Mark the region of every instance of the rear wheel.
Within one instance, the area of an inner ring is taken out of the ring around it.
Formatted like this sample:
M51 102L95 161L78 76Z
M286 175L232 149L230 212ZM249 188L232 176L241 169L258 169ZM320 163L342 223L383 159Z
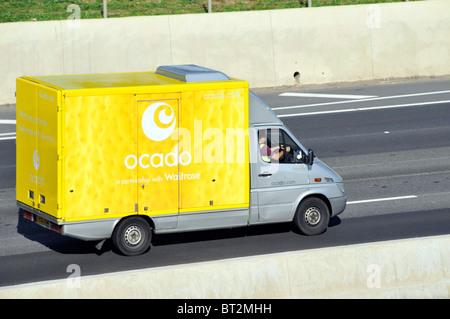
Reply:
M302 233L306 235L317 235L323 233L327 229L329 221L330 215L328 207L325 202L318 198L312 197L306 199L301 203L297 209L294 219L294 223L297 229Z
M134 216L135 217L130 217L123 220L116 226L112 236L112 241L115 248L122 254L128 256L133 256L142 254L147 251L150 246L152 234L152 230L147 221L140 217Z

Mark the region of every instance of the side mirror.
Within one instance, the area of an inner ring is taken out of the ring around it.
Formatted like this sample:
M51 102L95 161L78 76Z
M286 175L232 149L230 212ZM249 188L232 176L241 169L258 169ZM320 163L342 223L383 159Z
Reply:
M306 157L306 164L311 165L313 165L315 154L314 156L314 151L311 149L308 150L308 155Z
M296 163L303 163L308 165L312 165L315 157L314 152L312 149L308 149L308 154L302 153L304 152L299 151L296 156Z

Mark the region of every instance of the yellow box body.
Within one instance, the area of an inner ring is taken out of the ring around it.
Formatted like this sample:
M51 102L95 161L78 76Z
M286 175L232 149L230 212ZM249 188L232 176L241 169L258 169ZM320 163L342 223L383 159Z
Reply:
M248 83L237 79L205 82L185 82L159 75L154 72L134 73L27 77L17 78L17 201L43 213L57 224L71 222L123 217L134 214L156 215L175 214L206 210L241 208L249 207Z

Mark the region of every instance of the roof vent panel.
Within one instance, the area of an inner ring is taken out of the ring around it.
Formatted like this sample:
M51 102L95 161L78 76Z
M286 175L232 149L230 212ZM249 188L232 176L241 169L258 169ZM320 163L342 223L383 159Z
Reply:
M179 65L159 66L156 71L156 74L174 79L185 82L195 82L216 81L231 80L228 76L221 72L204 67L196 65L191 64L189 65Z

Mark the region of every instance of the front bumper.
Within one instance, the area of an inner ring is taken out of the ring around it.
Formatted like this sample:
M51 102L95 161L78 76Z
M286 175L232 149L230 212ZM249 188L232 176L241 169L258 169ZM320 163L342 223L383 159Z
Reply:
M340 214L345 210L347 202L347 198L345 194L341 197L329 198L332 210L332 212L331 216L335 216Z

